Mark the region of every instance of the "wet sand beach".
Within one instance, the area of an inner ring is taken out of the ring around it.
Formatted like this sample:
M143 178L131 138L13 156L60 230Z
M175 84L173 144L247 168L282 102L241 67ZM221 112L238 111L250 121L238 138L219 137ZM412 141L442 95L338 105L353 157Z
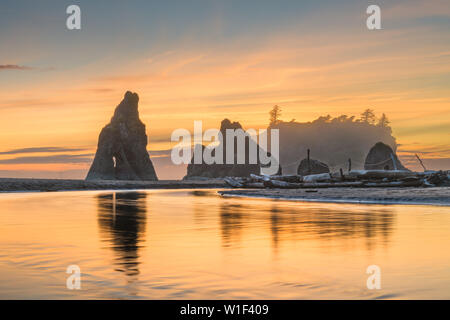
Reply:
M312 189L240 189L220 191L219 193L224 196L236 196L295 200L303 201L324 202L362 203L393 204L397 203L406 204L413 204L450 205L450 187L437 187L433 188L334 188Z

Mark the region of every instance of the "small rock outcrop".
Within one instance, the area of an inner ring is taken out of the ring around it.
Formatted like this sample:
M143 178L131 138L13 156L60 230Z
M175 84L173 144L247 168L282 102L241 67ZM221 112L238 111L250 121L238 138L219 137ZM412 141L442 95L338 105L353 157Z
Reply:
M313 174L329 173L330 171L328 165L324 163L317 160L311 159L309 161L309 165L308 163L308 159L303 159L300 163L297 170L297 174L303 176Z
M203 162L200 164L194 164L193 158L187 168L187 174L183 179L214 178L220 178L229 176L236 177L246 177L251 175L249 174L260 174L261 167L258 160L258 164L252 164L248 163L249 155L249 143L256 143L247 136L245 139L245 154L246 164L237 164L237 140L235 137L234 147L235 145L234 156L234 164L226 164L226 129L243 129L239 122L232 122L228 119L222 120L220 130L223 136L223 164L207 164ZM203 151L205 147L201 146Z
M97 151L94 160L85 180L140 180L153 181L158 180L157 176L147 150L147 138L145 126L139 118L138 105L139 98L137 94L127 91L122 101L116 108L110 123L103 128L99 136Z
M367 170L409 170L404 167L391 147L381 142L378 142L371 148L365 160L364 169Z

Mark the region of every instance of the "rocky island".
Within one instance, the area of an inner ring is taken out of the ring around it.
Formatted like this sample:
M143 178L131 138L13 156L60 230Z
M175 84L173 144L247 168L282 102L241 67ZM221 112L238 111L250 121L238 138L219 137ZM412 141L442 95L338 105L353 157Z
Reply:
M226 151L226 139L223 140L223 164L207 164L203 162L200 164L194 164L193 158L187 168L187 174L183 180L209 178L223 178L229 176L242 177L246 177L252 174L259 174L261 167L260 163L254 164L249 164L249 154L250 144L256 143L246 135L245 140L245 154L246 164L237 164L237 147L236 149L237 142L235 138L233 159L234 157L234 164L226 164L226 160L227 156ZM226 134L226 130L230 129L234 130L243 129L242 125L238 122L231 122L228 118L221 121L220 131L225 138ZM205 146L201 146L203 150ZM259 150L259 146L255 147Z
M137 94L127 91L122 101L116 108L110 123L105 126L102 130L99 137L97 151L91 167L87 175L86 180L128 180L157 181L158 179L147 150L147 142L146 127L139 118L138 105L139 98Z

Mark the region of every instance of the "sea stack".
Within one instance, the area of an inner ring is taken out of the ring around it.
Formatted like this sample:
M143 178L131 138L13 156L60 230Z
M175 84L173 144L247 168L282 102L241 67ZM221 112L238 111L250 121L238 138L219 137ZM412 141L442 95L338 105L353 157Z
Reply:
M409 170L404 167L391 147L381 142L378 142L371 148L365 160L364 169L367 170Z
M257 143L248 136L245 137L245 164L237 164L237 140L235 137L234 146L234 164L226 164L226 129L238 130L243 128L239 122L232 122L228 119L224 119L221 123L220 130L224 138L222 146L223 148L223 164L207 164L203 162L200 164L194 164L193 158L190 164L187 166L187 174L184 178L184 180L188 179L207 178L221 178L229 176L236 177L246 177L251 175L249 174L260 174L261 166L258 159L257 164L249 164L249 154L250 144L255 144ZM257 145L257 150L259 150L259 146ZM203 151L205 147L201 146Z
M157 176L147 150L147 138L145 124L139 119L138 104L139 98L137 94L127 91L122 101L116 108L110 123L103 128L99 136L97 151L94 160L85 180L131 180L154 181L158 180Z
M297 169L297 174L303 176L313 174L329 173L330 171L328 165L318 160L310 159L303 159L300 163Z

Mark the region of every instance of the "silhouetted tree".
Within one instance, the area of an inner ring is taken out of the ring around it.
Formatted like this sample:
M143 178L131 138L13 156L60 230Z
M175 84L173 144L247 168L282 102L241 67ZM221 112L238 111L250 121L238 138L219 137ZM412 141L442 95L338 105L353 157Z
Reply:
M328 116L321 116L318 118L312 121L312 123L329 123L331 122L333 118L332 119L331 115L326 115Z
M331 122L343 123L348 122L353 122L354 118L354 116L350 117L349 117L346 115L343 115L336 117L331 120Z
M270 117L270 126L278 124L280 121L279 119L281 115L281 108L277 105L275 105L269 113Z
M385 127L383 128L389 127L390 122L385 114L383 113L381 117L378 121L377 125L381 127Z
M361 119L360 117L361 122L369 123L370 124L375 124L376 120L376 117L373 110L371 109L366 109L361 115Z

